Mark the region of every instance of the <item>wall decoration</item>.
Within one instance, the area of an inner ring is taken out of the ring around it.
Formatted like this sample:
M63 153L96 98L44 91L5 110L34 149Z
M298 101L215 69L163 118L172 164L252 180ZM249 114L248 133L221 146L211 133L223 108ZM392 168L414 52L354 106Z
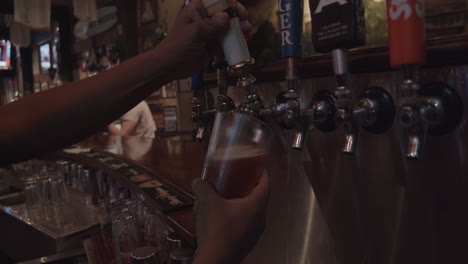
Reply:
M37 93L41 91L41 86L40 82L36 81L35 83L34 81L34 88L33 86L34 92L35 93Z
M163 109L164 115L164 124L165 132L172 132L177 131L177 107L175 106L164 106L164 111Z
M162 97L165 98L175 98L177 95L177 87L178 89L177 81L173 81L165 85L161 88L162 92Z
M137 15L138 23L139 25L148 23L156 20L156 13L157 15L156 8L156 1L154 0L137 0L137 7L138 17Z
M179 80L180 88L179 86L179 91L182 93L188 92L192 92L190 85L190 79L189 78L185 79Z

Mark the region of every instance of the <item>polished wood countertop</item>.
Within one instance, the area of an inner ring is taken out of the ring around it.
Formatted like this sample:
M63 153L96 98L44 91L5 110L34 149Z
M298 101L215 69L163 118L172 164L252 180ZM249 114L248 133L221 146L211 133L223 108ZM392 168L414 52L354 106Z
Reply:
M122 158L153 173L156 177L165 179L189 194L193 195L191 187L193 180L201 176L204 154L203 156L202 144L198 143L186 142L162 139L153 139L134 137L124 137L99 134L82 141L79 146L89 148L97 151L109 153ZM192 244L194 241L194 237L195 229L192 223L192 208L185 208L172 211L166 214L169 225L177 231Z
M154 139L134 137L126 137L103 135L96 135L80 143L81 146L91 148L98 151L108 152L124 158L138 164L156 174L167 179L187 192L192 193L191 187L193 180L201 176L203 161L203 157L202 144L197 143L177 141L161 139Z

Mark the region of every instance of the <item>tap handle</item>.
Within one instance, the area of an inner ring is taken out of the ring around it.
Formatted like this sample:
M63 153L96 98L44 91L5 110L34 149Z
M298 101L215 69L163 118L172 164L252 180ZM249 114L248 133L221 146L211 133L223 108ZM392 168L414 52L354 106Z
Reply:
M197 91L203 89L204 83L203 76L203 72L201 72L194 74L190 79L190 86L193 91Z
M320 53L328 53L335 49L348 49L363 45L365 44L365 29L364 6L362 0L352 0L354 1L342 0L327 1L321 0L310 0L310 12L312 16L312 39L316 51Z
M303 1L291 0L278 0L280 23L281 28L282 46L282 54L283 58L300 58L302 54L302 45L301 41L303 22Z
M425 21L424 0L410 0L402 1L386 0L387 4L388 30L389 35L390 57L390 62L392 66L411 65L418 65L426 63L425 40Z

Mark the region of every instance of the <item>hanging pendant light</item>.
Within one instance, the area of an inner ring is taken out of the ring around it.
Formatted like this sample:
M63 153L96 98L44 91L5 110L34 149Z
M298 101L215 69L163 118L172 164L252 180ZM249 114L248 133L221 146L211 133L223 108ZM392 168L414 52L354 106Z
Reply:
M15 22L23 25L35 31L50 31L51 11L51 0L14 0L14 18Z
M96 0L73 0L73 4L74 16L78 18L79 20L84 21L90 21L88 22L95 21L97 18L97 9Z

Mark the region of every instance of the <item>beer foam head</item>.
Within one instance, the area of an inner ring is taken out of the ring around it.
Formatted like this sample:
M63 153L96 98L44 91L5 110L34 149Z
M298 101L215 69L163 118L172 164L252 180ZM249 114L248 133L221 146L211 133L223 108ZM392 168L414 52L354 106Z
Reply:
M262 156L266 154L264 149L260 148L255 148L251 146L243 145L235 145L228 148L221 148L217 149L213 155L212 159L217 161L221 160L230 159L228 160L241 159L255 157Z

